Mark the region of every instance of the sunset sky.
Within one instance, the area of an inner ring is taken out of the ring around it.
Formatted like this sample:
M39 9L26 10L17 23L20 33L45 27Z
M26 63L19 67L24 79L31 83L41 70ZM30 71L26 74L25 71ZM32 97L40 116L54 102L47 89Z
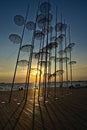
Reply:
M21 34L23 27L17 27L19 26L15 25L14 20L13 21L15 15L21 15L25 17L25 15L28 3L29 3L30 8L29 9L28 21L30 20L34 21L35 20L36 12L35 14L38 4L39 0L13 0L15 1L9 0L1 0L0 5L0 82L12 82L12 79L14 71L16 60L18 50L19 46L18 44L13 44L9 39L9 35L13 33L15 33L21 36ZM72 60L74 60L78 63L75 65L74 64L73 76L73 80L87 80L87 1L85 0L50 0L50 2L52 6L52 13L55 14L54 9L55 11L55 5L59 6L58 7L58 19L60 23L60 15L62 12L63 18L69 26L70 23L71 29L71 41L75 43L76 43L72 52ZM26 68L19 68L17 74L16 81L19 82L25 82ZM30 42L31 42L31 32L30 34L27 30L26 32L26 37L25 37L23 42L27 43ZM34 82L35 74L35 73L33 73L31 77ZM40 2L43 2L45 0L40 0Z

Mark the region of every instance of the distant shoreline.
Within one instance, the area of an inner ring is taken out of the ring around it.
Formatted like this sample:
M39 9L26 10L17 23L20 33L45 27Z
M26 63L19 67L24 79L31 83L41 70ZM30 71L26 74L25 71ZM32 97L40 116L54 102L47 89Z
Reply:
M74 82L87 82L87 80L73 80L75 81L71 81ZM0 84L12 84L12 82L0 82ZM26 84L23 82L17 82L14 84ZM30 84L33 84L33 82L30 82ZM63 81L64 83L68 81ZM49 83L53 83L55 82L51 82ZM57 82L55 83L59 83L61 82ZM70 82L69 80L68 82Z
M73 81L72 83L72 87L69 81L68 83L68 87L74 89L76 89L87 88L87 81L83 81L77 82L79 81ZM12 83L0 83L0 91L10 91L11 89L11 87ZM13 91L17 90L21 90L25 89L25 83L14 83ZM49 86L50 88L54 87L55 83L54 82L50 82L48 87L48 83L47 85L47 89ZM36 87L35 86L35 84L34 83L30 83L29 85L29 89L32 88ZM66 88L67 86L67 82L65 82L67 81L63 82L63 88ZM60 88L60 82L56 82L56 87ZM41 89L43 87L43 83L41 83L40 85ZM38 86L38 85L37 84L37 86Z

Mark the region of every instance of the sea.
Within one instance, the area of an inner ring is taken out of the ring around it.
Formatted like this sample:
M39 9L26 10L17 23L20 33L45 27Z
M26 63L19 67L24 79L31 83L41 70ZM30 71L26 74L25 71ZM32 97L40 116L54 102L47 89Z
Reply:
M12 86L12 83L0 83L0 91L10 91ZM72 83L74 87L79 88L80 87L84 87L82 88L87 87L87 81L73 81ZM16 83L13 85L13 89L14 91L16 90L20 90L23 89L21 90L25 89L25 83ZM30 83L29 85L29 89L36 87L35 86L35 84L34 83ZM49 84L50 87L54 87L54 82L52 82L50 83ZM67 86L67 83L65 82L63 82L63 87ZM60 83L58 82L56 82L56 86L59 87L60 85ZM68 86L70 86L70 82L68 82ZM42 82L40 86L41 86L42 88L43 84ZM38 87L38 84L37 85ZM47 86L48 86L48 85L47 84Z

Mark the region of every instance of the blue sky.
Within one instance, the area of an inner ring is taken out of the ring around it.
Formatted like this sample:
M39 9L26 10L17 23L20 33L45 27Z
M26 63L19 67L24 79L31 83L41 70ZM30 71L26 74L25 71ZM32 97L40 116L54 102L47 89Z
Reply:
M16 33L21 35L22 28L15 25L14 21L13 20L14 16L18 14L25 16L25 14L28 2L30 4L30 8L29 19L34 20L35 18L35 12L37 8L38 2L40 0L31 0L33 1L27 0L13 0L15 1L7 0L1 0L0 7L0 82L7 80L9 76L10 81L12 78L10 77L12 77L16 60L17 53L19 45L14 45L8 38L11 33ZM76 69L74 71L75 75L75 79L80 80L87 80L87 1L85 0L54 0L50 0L51 4L54 4L51 6L53 6L52 10L53 12L56 4L58 7L58 14L59 14L58 18L60 21L60 15L62 12L63 18L64 19L65 19L67 24L71 26L71 41L76 43L72 53L73 53L73 60L76 60L77 62L77 63L74 68ZM29 39L28 38L25 42L29 41ZM43 0L39 2L43 2L45 0Z

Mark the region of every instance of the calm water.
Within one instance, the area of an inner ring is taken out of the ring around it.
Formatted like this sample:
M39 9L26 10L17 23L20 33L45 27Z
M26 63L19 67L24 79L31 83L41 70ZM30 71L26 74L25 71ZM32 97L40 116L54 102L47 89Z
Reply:
M7 91L11 90L11 83L0 83L0 91ZM74 80L73 85L78 87L78 85L82 86L84 86L82 87L87 86L87 81L81 81L77 82L79 81L75 81ZM25 84L21 83L18 83L14 84L13 90L19 90L19 88L23 88L24 89L25 88ZM32 82L29 86L29 88L33 88L34 86L34 84ZM50 85L49 83L50 87L54 87L54 83L50 83ZM58 88L60 85L60 83L57 82L56 85ZM66 82L65 83L64 81L63 86L66 86ZM70 82L69 85L70 87ZM42 84L41 85L42 87Z

